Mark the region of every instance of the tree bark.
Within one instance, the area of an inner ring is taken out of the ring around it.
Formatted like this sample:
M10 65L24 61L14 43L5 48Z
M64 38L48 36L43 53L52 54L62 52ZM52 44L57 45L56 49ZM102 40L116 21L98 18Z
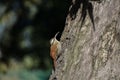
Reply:
M69 13L66 19L66 22L64 30L62 34L61 39L60 41L62 45L62 49L59 56L58 57L57 62L57 66L55 72L53 71L51 75L49 80L120 80L120 0L102 0L98 2L97 0L90 0L92 1L84 0L72 0L72 4L69 9Z

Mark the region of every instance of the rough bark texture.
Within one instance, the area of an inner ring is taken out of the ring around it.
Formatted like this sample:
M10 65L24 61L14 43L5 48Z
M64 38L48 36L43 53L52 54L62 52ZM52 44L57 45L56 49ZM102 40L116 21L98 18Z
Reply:
M55 72L53 71L51 77L50 75L50 80L120 80L120 0L101 0L100 2L94 1L96 0L91 1L85 0L72 0L73 4L70 6L69 13L66 19L66 23L65 28L61 37L62 50L60 53L60 55L57 60L57 66Z

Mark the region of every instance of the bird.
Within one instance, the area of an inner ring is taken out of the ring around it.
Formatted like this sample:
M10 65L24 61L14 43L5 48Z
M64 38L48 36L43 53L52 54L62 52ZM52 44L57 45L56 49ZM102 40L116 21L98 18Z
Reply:
M59 54L61 50L61 45L60 40L59 42L56 38L59 32L57 32L54 37L50 40L50 46L51 44L50 49L50 55L53 60L54 68L55 70L56 66L56 61L57 57Z

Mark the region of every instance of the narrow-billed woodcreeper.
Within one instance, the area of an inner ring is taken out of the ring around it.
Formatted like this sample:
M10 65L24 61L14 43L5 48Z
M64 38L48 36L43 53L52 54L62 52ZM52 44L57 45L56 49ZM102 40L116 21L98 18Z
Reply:
M50 51L50 56L52 57L54 66L54 70L56 67L56 60L59 53L61 49L61 45L60 40L59 42L56 38L59 32L57 32L55 36L50 40L50 46L51 44Z

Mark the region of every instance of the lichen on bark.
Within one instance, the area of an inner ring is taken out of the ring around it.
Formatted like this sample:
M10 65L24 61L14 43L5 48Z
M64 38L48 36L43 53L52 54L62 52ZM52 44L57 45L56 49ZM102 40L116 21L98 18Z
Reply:
M79 7L78 10L75 15L77 15L74 19L72 19L69 13L66 20L67 25L65 25L65 28L61 37L62 49L61 54L57 61L59 66L53 74L51 75L50 80L53 80L53 76L56 77L57 80L120 80L120 55L120 10L120 1L118 0L105 0L107 1L102 0L101 3L98 3L94 1L91 1L94 11L93 9L95 28L95 32L93 28L93 23L92 23L90 18L87 12L87 15L83 24L80 28L81 22L79 19L80 19L82 12L81 12L82 7ZM73 0L74 3L77 0ZM72 4L72 6L75 6L75 4ZM62 62L62 63L59 62L63 61ZM79 4L80 5L83 3Z

